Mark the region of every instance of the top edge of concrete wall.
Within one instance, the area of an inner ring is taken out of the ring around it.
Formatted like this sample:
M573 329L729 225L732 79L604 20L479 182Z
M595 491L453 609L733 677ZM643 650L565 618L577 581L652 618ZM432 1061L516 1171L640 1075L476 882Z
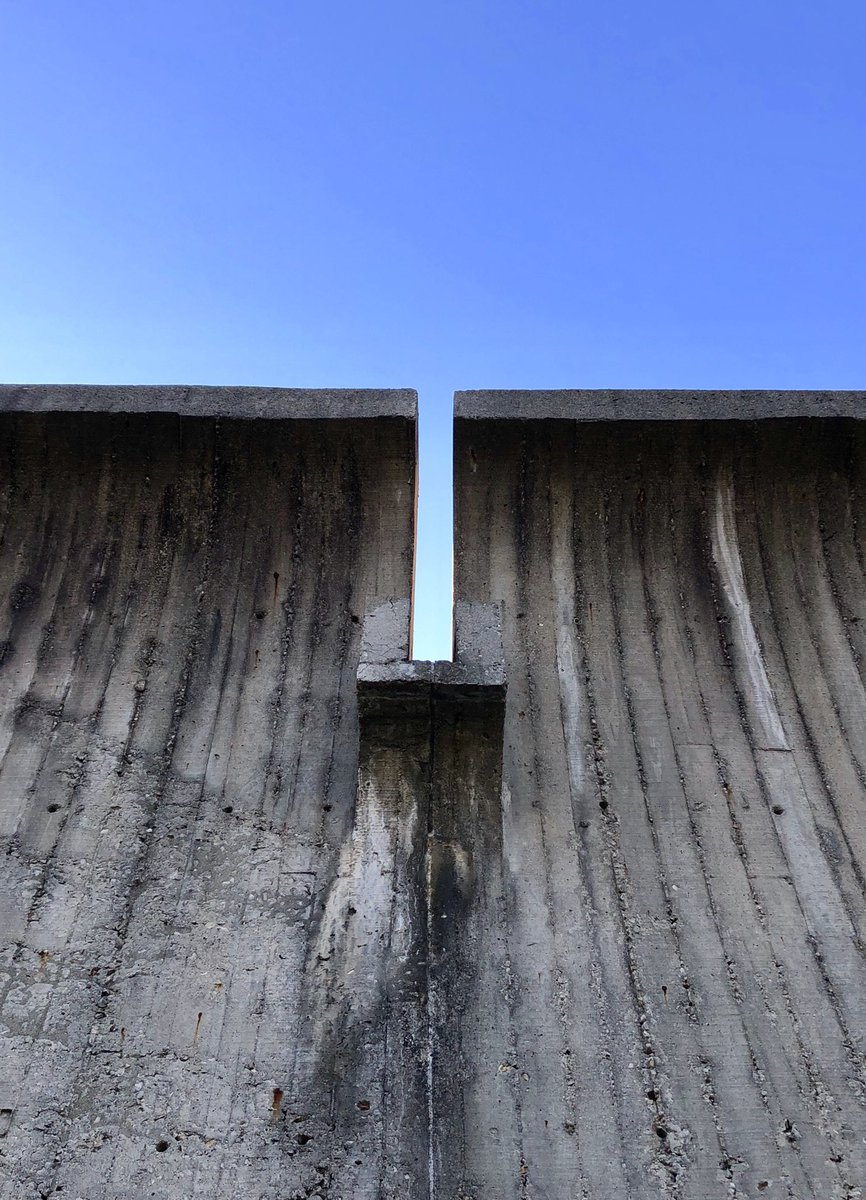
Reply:
M50 385L0 385L0 412L65 412L139 414L164 413L179 416L262 420L399 418L417 421L417 393L410 389L291 389L271 387L72 385Z
M555 419L575 421L648 420L758 420L800 417L842 417L866 420L866 391L687 390L492 390L458 391L453 398L455 419L478 420L534 420Z

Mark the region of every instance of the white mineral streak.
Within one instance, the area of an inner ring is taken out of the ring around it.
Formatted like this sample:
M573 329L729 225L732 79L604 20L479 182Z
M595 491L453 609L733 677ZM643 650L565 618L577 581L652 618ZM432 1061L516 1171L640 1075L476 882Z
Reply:
M583 743L580 736L581 704L577 656L575 650L575 582L571 543L567 535L572 523L561 516L551 522L551 566L556 617L556 657L569 779L573 796L581 795L585 781L585 765L582 750Z
M399 870L411 854L417 820L416 806L410 796L390 797L392 804L385 804L374 779L361 778L354 827L350 838L342 849L338 875L328 895L311 962L321 964L328 1006L339 1006L348 993L352 999L352 1008L360 1012L367 1005L375 1005L381 998L382 947L386 945L391 961L405 961L411 948L413 934L410 891L400 887Z
M740 687L743 691L750 719L759 726L754 730L762 749L789 750L789 746L769 680L752 618L737 534L735 507L735 492L729 469L723 469L718 476L713 515L712 530L713 556L718 569L729 612L735 643L735 658Z

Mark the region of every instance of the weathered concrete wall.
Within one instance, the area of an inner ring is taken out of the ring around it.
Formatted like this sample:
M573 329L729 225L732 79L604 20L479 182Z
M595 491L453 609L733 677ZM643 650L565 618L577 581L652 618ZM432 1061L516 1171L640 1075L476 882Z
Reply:
M717 1197L851 1200L866 1193L866 691L866 559L866 397L845 393L464 393L456 422L457 586L455 663L408 661L415 476L414 397L405 393L306 393L259 389L0 389L0 931L0 1198L336 1200L713 1200Z
M359 1049L349 1062L350 1078L364 1059L384 1061L386 1079L381 1102L384 1170L364 1196L458 1197L465 1176L462 1129L488 1119L488 1064L477 1059L497 954L485 924L501 878L500 796L505 685L499 614L495 606L456 605L454 662L408 662L409 600L382 602L367 616L358 677L361 738L356 822L336 909L348 906L364 915L343 934L336 914L328 947L340 1005L337 1043ZM375 953L367 950L375 931Z
M635 393L528 395L460 395L456 428L457 596L501 603L508 681L503 778L501 883L482 920L500 954L490 965L488 1021L472 1034L491 1099L484 1118L463 1125L464 1193L478 1197L587 1198L858 1197L866 1193L866 790L866 587L863 534L866 523L866 428L858 421L812 419L758 422L676 421L681 414L713 417L712 398L648 396L643 422ZM799 397L782 411L836 411L819 397ZM750 416L772 416L777 402L749 395ZM843 398L845 412L866 414L863 395Z
M86 389L58 396L11 388L0 401L19 412L0 414L0 894L0 1196L7 1200L167 1197L344 1197L406 1194L378 1181L388 1155L381 1134L385 1071L376 1029L350 1052L330 1036L329 921L351 929L355 914L338 903L355 817L358 741L355 675L364 613L371 596L410 594L413 548L415 449L414 396L327 397L315 421L316 395L283 392L263 399L265 420L212 420L206 393L174 393L162 404L145 388L95 406L139 409L134 416L20 410L87 407ZM369 954L386 962L388 946L374 944Z

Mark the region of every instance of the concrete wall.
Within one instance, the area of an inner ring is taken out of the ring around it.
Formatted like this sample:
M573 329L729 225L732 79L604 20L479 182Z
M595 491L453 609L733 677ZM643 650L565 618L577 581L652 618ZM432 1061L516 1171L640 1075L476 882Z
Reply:
M459 398L456 432L457 596L501 602L508 680L503 777L501 898L486 911L487 937L500 948L487 1023L467 1051L485 1077L462 1133L467 1195L560 1198L854 1197L866 1193L866 819L866 597L863 532L866 527L866 431L860 422L806 418L745 422L681 421L683 397L646 396L644 422L635 395L538 397L472 394ZM690 398L685 415L722 415ZM770 416L779 409L772 396L749 416ZM848 410L866 413L863 396L847 398ZM628 421L598 419L630 408Z
M711 1200L734 1197L852 1200L866 1192L866 691L866 565L866 397L842 393L471 393L458 396L456 428L456 662L408 661L415 480L415 408L412 394L208 389L0 389L0 964L0 1198L335 1200Z
M174 394L163 413L151 388L116 398L138 415L20 411L87 407L86 388L55 397L14 388L0 421L0 929L0 1196L7 1200L167 1197L270 1197L380 1195L383 1070L374 1049L342 1063L327 1022L333 995L323 914L346 871L355 810L358 741L355 673L365 610L374 595L409 595L413 553L415 430L413 395L366 396L358 420L356 396L272 395L264 420L216 420L207 415L209 394Z

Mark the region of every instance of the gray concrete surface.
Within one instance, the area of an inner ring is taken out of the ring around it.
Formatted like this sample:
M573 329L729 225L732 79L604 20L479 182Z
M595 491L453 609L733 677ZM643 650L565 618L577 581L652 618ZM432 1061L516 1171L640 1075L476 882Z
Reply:
M593 390L477 390L455 392L455 418L469 420L562 420L585 421L612 420L759 420L795 417L847 417L861 420L866 412L866 391L808 391L626 390Z
M328 947L332 919L364 943L369 913L340 907L357 792L358 740L355 675L363 616L372 596L409 593L413 555L415 427L411 412L384 420L235 421L172 416L6 413L0 417L0 873L0 1192L3 1200L216 1197L403 1196L406 1181L394 1179L383 1131L385 1061L362 1043L350 1055L330 1037L333 986ZM370 925L369 957L386 955Z
M63 412L141 414L170 413L186 417L277 420L294 419L351 419L393 417L413 421L417 416L417 393L410 389L304 389L237 387L75 385L0 385L0 412Z
M408 600L412 576L415 475L413 394L246 393L232 420L230 390L0 390L0 850L0 1200L227 1200L747 1200L853 1200L866 1194L866 557L866 406L862 395L568 393L459 399L455 434L456 544L455 662L410 663Z
M467 1052L484 1067L489 1102L460 1132L464 1194L480 1197L721 1200L728 1197L849 1198L866 1194L866 790L866 588L863 535L866 524L866 429L860 421L804 419L760 422L517 420L502 393L484 420L482 407L456 421L456 594L501 604L508 679L503 776L501 880L482 922L499 955L488 980L486 1020ZM518 412L544 414L548 405L529 396ZM838 405L864 416L862 397Z
M488 1064L476 1059L488 1002L487 991L497 955L484 927L500 881L501 777L505 676L498 608L492 605L458 603L455 614L456 659L452 662L405 661L410 615L409 599L375 602L366 620L358 673L360 740L358 793L353 832L346 851L328 948L334 993L341 998L332 1043L365 1050L349 1059L348 1075L355 1075L358 1061L385 1062L388 1082L383 1095L382 1120L385 1169L377 1195L427 1197L464 1195L463 1127L486 1117ZM339 916L346 907L363 915L363 944ZM372 929L385 953L365 954Z

